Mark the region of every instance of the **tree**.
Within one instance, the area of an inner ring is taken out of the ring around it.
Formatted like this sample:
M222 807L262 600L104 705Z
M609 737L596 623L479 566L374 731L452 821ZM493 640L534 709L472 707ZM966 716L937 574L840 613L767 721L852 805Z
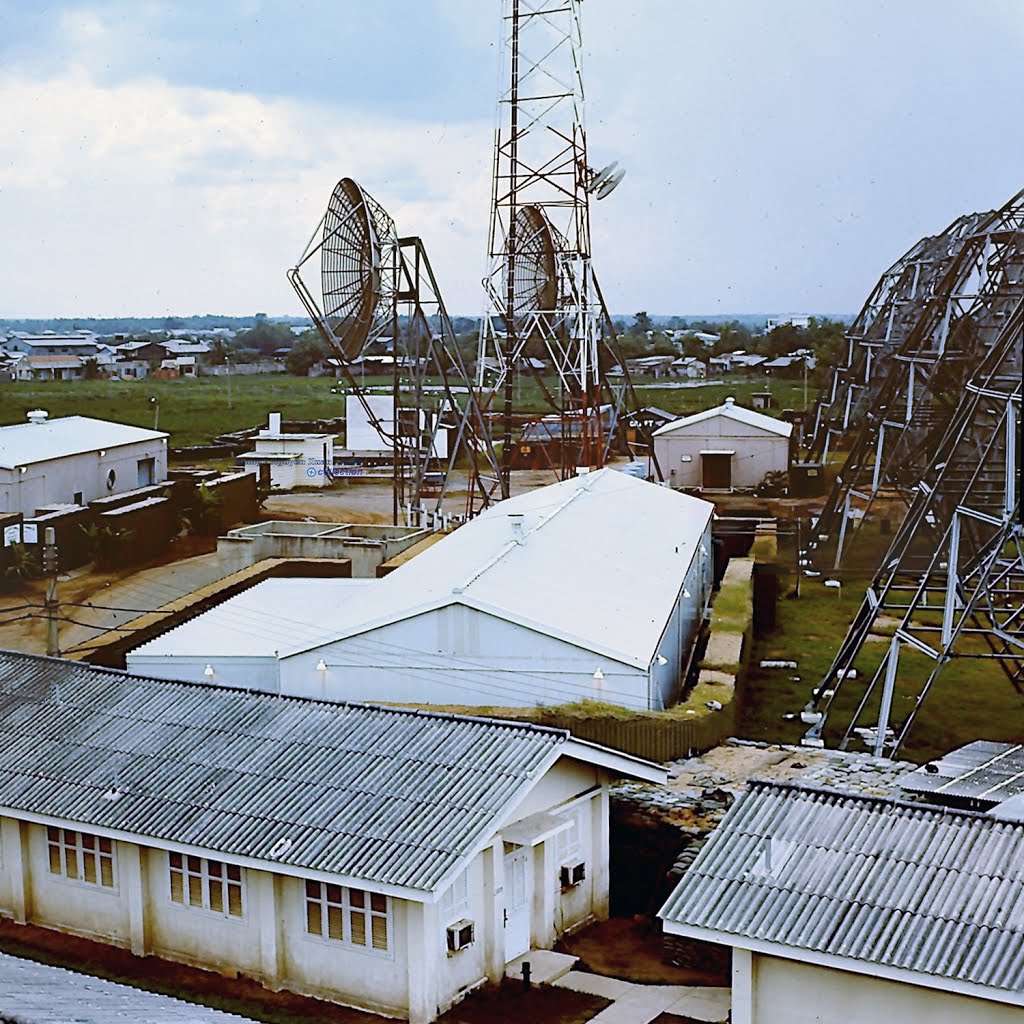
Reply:
M271 322L265 319L259 319L254 327L248 330L238 332L235 338L235 343L242 347L255 349L265 356L272 354L276 349L290 347L296 339L290 327L286 324Z
M330 355L330 351L322 339L315 336L308 337L304 336L292 346L285 359L287 373L298 376L307 376L312 367Z
M631 329L631 333L646 335L648 331L652 331L654 328L653 322L646 311L640 311L634 315L634 323Z
M98 359L95 357L88 357L83 360L82 364L84 373L84 378L88 380L95 380L100 378L101 374Z

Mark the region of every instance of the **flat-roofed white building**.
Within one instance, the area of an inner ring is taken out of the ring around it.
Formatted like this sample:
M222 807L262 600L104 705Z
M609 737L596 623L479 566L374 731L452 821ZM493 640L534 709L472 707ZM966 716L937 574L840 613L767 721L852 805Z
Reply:
M58 504L85 504L98 498L164 481L167 476L167 433L84 416L74 416L49 419L44 411L29 413L30 422L0 427L0 512L19 512L26 516L34 516L36 508Z
M282 432L280 413L270 413L268 428L263 429L253 438L254 450L239 455L238 459L245 471L258 475L263 464L269 467L270 485L273 490L290 490L297 487L327 487L333 481L334 435L324 433Z
M721 491L757 487L769 472L787 472L789 468L791 424L736 404L731 397L723 405L678 419L659 428L653 434L654 453L663 478L673 487Z
M285 989L424 1024L481 983L500 980L508 963L532 949L551 948L560 934L608 914L609 783L619 776L664 783L663 768L587 743L559 730L486 719L305 700L243 690L151 679L78 663L5 652L0 661L0 913L11 919L124 947L136 953L252 977L271 989Z

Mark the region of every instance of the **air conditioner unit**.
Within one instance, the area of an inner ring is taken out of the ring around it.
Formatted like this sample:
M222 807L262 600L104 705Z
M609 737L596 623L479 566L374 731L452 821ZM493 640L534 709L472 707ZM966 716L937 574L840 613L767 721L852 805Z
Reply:
M471 946L475 940L475 927L474 922L463 919L447 927L447 947L449 955Z
M583 882L586 877L586 866L583 860L578 860L561 866L560 873L561 888L565 889L574 887Z

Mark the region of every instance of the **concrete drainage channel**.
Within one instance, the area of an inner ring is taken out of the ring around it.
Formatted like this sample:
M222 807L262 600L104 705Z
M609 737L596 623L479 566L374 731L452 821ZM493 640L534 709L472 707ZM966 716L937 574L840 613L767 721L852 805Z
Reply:
M712 1024L720 1024L728 1019L731 1002L730 989L691 986L639 984L576 970L577 957L548 950L534 950L509 963L506 969L506 978L523 980L524 984L547 984L602 997L613 1002L591 1019L593 1024L648 1024L664 1013Z

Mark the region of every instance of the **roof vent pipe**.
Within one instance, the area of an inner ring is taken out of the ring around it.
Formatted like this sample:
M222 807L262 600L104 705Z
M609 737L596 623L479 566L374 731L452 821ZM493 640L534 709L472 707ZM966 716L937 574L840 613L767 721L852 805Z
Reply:
M518 544L524 543L523 520L523 513L511 513L508 518L510 522L513 541Z
M41 409L35 409L28 412L27 415L29 422L36 424L44 424L48 419L48 412Z

